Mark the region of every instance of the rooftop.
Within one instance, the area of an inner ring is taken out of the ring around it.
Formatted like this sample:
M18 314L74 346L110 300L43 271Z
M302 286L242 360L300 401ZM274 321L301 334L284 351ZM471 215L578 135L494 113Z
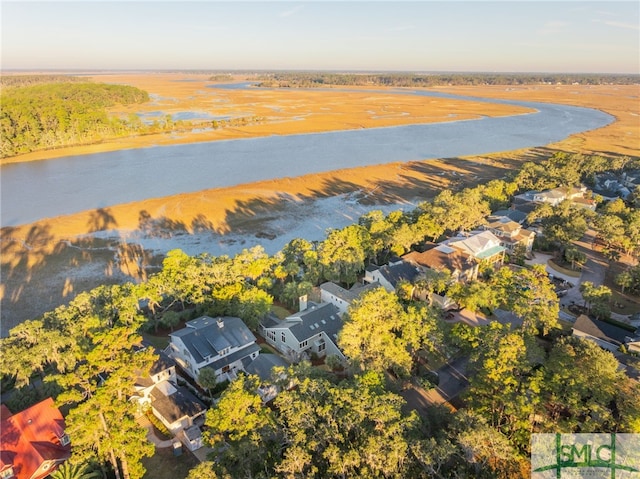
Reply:
M2 420L0 424L0 442L2 446L2 453L0 457L0 469L12 464L16 478L45 477L54 470L50 469L45 473L35 474L43 462L52 460L61 461L68 459L70 455L71 446L68 442L64 446L65 430L65 424L62 415L50 397L16 414L12 414L4 405L2 409Z
M306 309L289 316L281 321L274 318L270 318L268 328L281 329L289 329L300 343L322 332L324 332L333 342L336 338L338 333L342 327L343 322L339 315L339 311L337 307L330 303L316 303L309 301Z
M348 303L352 302L356 299L363 293L370 290L375 289L381 285L377 282L363 284L359 283L356 283L348 290L332 282L326 282L320 285L321 290L323 290L343 300Z
M207 357L214 357L227 348L243 347L255 342L256 338L240 318L234 317L223 317L213 318L204 316L185 323L187 327L170 334L170 336L180 338L196 361L201 364Z
M458 249L442 244L438 244L423 252L412 252L403 256L403 260L425 267L438 270L446 269L452 272L459 271L463 271L473 267L476 263L471 256L467 253Z
M152 405L170 424L186 416L190 417L194 417L206 411L206 406L194 395L190 391L184 387L177 387L172 394L166 395L164 391L157 386L151 391Z

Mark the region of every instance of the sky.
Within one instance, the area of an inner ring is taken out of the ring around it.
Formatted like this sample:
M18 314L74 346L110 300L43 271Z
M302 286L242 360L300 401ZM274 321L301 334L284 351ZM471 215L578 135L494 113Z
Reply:
M458 1L313 1L291 2L261 1L84 1L0 1L1 47L0 67L4 70L22 69L137 70L325 70L358 71L461 72L640 73L640 2L636 1Z

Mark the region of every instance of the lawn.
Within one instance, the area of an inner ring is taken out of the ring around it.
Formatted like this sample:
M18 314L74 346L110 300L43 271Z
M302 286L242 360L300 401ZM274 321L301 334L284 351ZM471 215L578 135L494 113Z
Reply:
M153 457L143 459L143 463L147 471L142 479L182 479L186 478L191 468L195 467L199 462L195 456L183 448L183 452L181 456L174 456L172 448L157 448Z
M549 259L548 262L549 266L553 269L568 276L574 277L575 278L579 278L581 275L581 271L578 271L567 268L561 265L557 262L552 260L553 259Z

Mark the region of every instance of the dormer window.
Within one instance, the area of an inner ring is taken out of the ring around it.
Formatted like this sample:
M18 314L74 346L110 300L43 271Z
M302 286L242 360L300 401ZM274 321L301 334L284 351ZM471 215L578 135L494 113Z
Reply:
M10 479L15 477L13 468L14 467L10 466L0 471L0 479Z
M66 446L70 444L70 439L67 433L63 433L60 437L59 435L60 444L63 446Z

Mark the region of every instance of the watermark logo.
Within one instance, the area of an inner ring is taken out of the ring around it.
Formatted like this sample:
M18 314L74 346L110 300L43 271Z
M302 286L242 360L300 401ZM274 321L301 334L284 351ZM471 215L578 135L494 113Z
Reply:
M561 434L532 434L531 453L532 479L571 479L575 478L604 479L640 479L640 434Z

